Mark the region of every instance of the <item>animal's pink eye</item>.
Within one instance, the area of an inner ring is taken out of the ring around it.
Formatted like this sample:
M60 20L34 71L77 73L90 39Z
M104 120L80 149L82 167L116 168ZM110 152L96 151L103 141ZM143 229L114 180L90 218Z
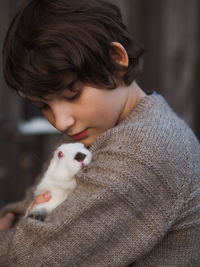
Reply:
M59 159L63 157L63 155L62 151L59 151L58 153L58 157Z

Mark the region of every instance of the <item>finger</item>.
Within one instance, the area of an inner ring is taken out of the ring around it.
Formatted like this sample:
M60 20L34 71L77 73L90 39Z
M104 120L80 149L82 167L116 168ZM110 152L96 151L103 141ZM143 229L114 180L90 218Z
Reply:
M52 198L50 191L48 191L44 193L37 196L36 197L34 201L34 205L37 205L42 203L47 202Z
M49 191L47 191L44 193L36 196L34 200L32 205L31 206L28 211L28 215L30 214L35 207L36 206L43 203L48 202L52 197L51 192Z
M13 221L15 218L15 217L14 213L10 212L6 214L5 217L9 220Z
M5 230L11 228L12 225L15 218L15 215L12 213L7 213L4 217L0 219L0 230Z

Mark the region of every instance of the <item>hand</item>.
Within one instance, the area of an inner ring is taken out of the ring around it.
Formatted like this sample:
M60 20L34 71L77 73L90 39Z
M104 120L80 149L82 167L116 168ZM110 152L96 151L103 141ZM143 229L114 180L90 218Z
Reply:
M14 222L15 218L15 217L14 213L8 212L10 213L5 214L4 217L0 218L0 231L10 229L12 226Z
M36 205L41 204L47 202L52 198L51 193L50 191L46 191L45 193L38 195L35 197L34 202L33 204Z
M44 193L36 196L31 207L28 209L28 215L30 215L35 206L36 206L43 203L50 201L51 197L52 199L51 192L49 191L47 191Z

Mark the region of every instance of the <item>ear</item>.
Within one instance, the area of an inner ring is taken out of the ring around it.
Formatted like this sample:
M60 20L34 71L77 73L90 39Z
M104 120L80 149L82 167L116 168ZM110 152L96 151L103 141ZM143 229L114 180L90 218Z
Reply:
M127 67L129 64L129 60L128 55L125 49L121 43L116 42L112 42L111 45L113 46L114 50L115 51L111 51L111 55L112 57L115 61L117 63L123 66Z

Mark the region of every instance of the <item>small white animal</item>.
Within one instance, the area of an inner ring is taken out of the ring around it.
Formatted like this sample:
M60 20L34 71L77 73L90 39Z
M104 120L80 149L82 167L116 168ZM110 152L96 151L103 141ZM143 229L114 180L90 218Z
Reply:
M70 143L66 144L63 144L56 149L52 158L50 164L48 168L37 187L34 194L34 199L39 195L43 194L49 190L51 194L51 199L48 201L40 204L34 205L34 200L28 208L25 215L27 217L31 217L43 221L45 217L68 197L69 193L75 189L76 185L76 181L74 176L83 168L91 162L92 156L91 152L87 149L86 149L82 143Z

